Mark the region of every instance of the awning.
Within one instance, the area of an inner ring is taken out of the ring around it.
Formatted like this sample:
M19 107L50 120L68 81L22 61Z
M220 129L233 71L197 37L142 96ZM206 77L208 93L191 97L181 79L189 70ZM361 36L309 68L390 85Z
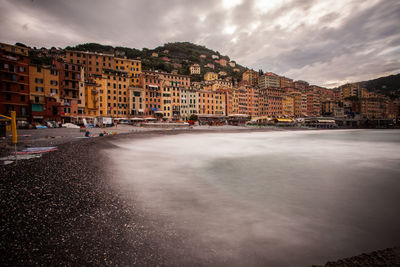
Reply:
M288 118L277 118L277 121L280 122L292 122L292 119Z
M335 120L318 120L319 123L336 123Z
M145 119L141 118L132 118L129 120L136 121L142 121Z
M265 116L261 116L263 117L254 117L253 116L252 121L263 120L268 120L268 121L272 120L272 118Z
M145 118L145 120L156 120L156 118L148 117L149 118Z
M138 112L144 113L144 110L143 109L139 109Z
M154 111L154 113L163 114L163 111Z
M250 117L249 115L245 114L230 114L232 115L228 115L228 117L247 117L245 118Z

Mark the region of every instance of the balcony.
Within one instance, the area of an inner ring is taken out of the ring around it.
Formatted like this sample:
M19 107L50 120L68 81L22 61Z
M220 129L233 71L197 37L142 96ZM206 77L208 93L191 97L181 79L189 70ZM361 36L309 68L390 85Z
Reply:
M76 88L70 87L69 86L67 87L62 88L65 90L78 91L79 89L80 88Z

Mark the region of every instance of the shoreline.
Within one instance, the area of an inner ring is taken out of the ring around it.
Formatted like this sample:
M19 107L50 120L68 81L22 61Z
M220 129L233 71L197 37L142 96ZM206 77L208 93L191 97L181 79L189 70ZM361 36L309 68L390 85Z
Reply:
M258 132L271 132L275 129L242 129L221 131L209 130L160 130L122 134L71 141L59 145L59 150L44 154L41 158L19 161L17 165L0 166L0 171L5 174L1 182L2 199L1 204L2 215L0 231L3 238L0 242L1 260L2 265L68 265L72 264L109 265L174 265L183 261L190 261L190 249L185 250L184 238L168 226L164 226L149 216L139 207L125 201L113 188L109 181L112 177L112 170L106 168L107 158L102 151L114 147L113 142L128 139L138 139L180 134ZM358 263L362 265L381 262L387 257L387 263L399 262L399 249L388 249L389 253L372 252L367 255L363 254L365 260L355 257L350 258L353 264ZM326 266L345 266L343 260L330 263L328 258ZM177 255L168 255L166 247L177 248ZM187 256L177 262L176 256Z

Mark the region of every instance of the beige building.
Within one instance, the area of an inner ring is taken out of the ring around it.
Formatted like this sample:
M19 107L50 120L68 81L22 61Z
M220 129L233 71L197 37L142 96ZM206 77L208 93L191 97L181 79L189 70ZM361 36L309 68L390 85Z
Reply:
M190 66L190 74L192 75L196 75L201 73L201 68L199 64L192 64L194 65Z
M145 97L145 93L144 88L140 87L135 87L131 85L129 88L129 107L130 115L134 117L141 117L144 115Z
M277 75L273 73L266 73L258 78L258 86L261 88L280 88L280 77Z

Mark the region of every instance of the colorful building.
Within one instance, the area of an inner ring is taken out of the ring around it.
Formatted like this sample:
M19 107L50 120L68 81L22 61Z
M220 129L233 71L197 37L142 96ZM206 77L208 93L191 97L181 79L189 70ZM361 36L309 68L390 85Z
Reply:
M278 77L280 78L280 88L292 88L294 87L294 83L292 79L282 76Z
M199 109L198 114L205 115L225 115L226 111L225 107L226 101L225 96L226 98L225 92L221 90L221 91L200 90L199 93Z
M10 116L10 111L16 111L17 121L28 121L30 117L30 109L29 98L30 94L29 85L29 64L28 49L23 47L16 46L0 43L0 114Z
M135 86L140 86L140 75L142 71L141 61L139 60L130 59L124 58L114 58L115 64L115 69L119 71L126 72L128 76L130 85Z
M258 83L259 73L253 70L249 70L251 69L244 71L242 75L242 80L245 81L247 81L248 85L253 86L258 86Z
M66 51L65 59L66 63L75 64L84 67L85 73L88 76L93 75L102 75L104 69L115 69L115 63L113 54L109 54L89 52L77 51Z
M259 93L258 103L259 116L264 116L273 117L277 118L282 116L282 92L283 91L278 88L260 88Z
M204 76L204 80L207 81L218 80L218 74L213 72L207 72Z
M46 66L30 65L29 70L30 76L29 74L30 97L32 117L32 121L43 124L46 121L52 121L57 120L60 116L58 109L60 105L60 100L59 73L55 66ZM48 106L52 106L49 109Z
M295 97L291 95L284 95L282 98L282 115L286 117L294 117L295 115Z

